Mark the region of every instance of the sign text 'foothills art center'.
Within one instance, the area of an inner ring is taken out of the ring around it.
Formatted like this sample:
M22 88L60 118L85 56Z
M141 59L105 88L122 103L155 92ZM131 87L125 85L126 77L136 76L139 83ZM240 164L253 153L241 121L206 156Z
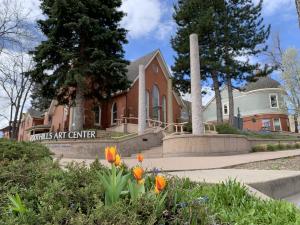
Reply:
M31 141L35 141L50 140L69 139L92 139L96 138L96 131L75 131L73 132L66 132L48 133L43 133L31 135L30 140Z

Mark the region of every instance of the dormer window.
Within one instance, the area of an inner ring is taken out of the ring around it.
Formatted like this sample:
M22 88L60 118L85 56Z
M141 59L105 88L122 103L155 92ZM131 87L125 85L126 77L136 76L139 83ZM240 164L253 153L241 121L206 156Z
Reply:
M270 107L273 108L278 108L278 98L277 94L271 94L269 95L270 101Z

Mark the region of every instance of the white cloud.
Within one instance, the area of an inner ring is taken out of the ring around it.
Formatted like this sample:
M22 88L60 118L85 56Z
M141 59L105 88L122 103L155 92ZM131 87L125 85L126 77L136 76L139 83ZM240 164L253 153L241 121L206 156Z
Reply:
M174 24L171 19L170 15L172 11L171 7L159 0L124 0L121 8L127 15L122 21L121 23L129 32L129 37L134 39L139 38L146 37L150 35L154 36L158 39L163 39L170 35L174 28ZM167 20L166 17L170 17Z
M284 11L288 11L295 7L295 1L293 0L263 0L263 10L264 14L268 16L272 15L276 13L279 15L277 16L283 16L282 12ZM253 0L253 1L256 5L260 0Z
M206 94L202 96L202 105L205 106L206 106L206 105L214 96L214 91L208 86L203 86L201 90L206 92ZM191 94L189 93L182 94L181 92L181 97L185 100L187 101L191 101Z

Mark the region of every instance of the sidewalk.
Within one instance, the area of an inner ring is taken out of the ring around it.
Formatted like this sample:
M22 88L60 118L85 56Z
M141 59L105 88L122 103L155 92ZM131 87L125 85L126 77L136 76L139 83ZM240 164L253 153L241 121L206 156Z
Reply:
M240 155L224 156L202 157L183 157L161 158L151 158L147 159L146 156L143 163L143 167L148 169L157 168L161 169L165 171L187 171L194 170L217 169L224 168L236 165L259 161L269 160L274 159L283 158L293 156L300 156L300 149L296 150L291 150L272 152L263 152L244 154ZM76 159L62 158L60 163L63 165L73 161L78 162L85 162L87 165L93 162L95 160L87 159ZM132 158L125 158L124 161L129 167L133 167L137 164L137 160ZM109 165L105 160L99 160L102 164Z

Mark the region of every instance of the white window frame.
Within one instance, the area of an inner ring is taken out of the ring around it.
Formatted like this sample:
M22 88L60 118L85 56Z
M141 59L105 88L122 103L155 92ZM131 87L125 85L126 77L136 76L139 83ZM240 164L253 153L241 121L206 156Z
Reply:
M97 106L99 110L99 116L98 120L99 118L99 123L95 123L97 122L95 121L96 119L96 117L94 119L94 125L99 126L101 125L101 116L102 112L101 107L100 105L96 106L95 105L95 109ZM95 116L96 116L96 115L94 111Z
M279 108L278 95L277 93L271 93L270 95L269 93L269 98L270 108L272 108L276 109L277 108L278 109ZM272 96L276 96L276 102L277 106L276 107L272 107L272 103L271 98Z
M114 122L113 115L114 111L113 110L115 104L117 106L115 101L112 105L111 110L111 125L116 125L116 122Z
M222 107L223 116L224 115L229 115L229 104L228 103L224 103ZM224 109L225 104L227 107L227 113L225 113L225 107Z
M281 118L273 118L273 130L276 131L275 126L275 120L278 119L279 121L280 130L278 131L282 131Z

